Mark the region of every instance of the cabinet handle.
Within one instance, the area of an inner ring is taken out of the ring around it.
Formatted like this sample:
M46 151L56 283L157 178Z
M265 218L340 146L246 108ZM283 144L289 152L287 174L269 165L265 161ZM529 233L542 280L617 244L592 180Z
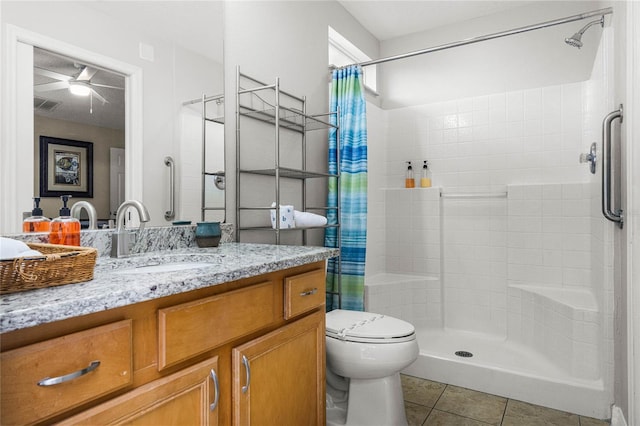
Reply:
M210 411L214 411L216 408L218 404L219 400L219 384L217 376L214 370L212 369L211 368L210 375L214 383L215 393L215 397L214 401L210 406Z
M100 361L93 361L87 367L72 373L65 375L52 378L47 377L43 379L38 382L38 386L50 386L66 382L87 374L96 369L100 365Z
M301 298L302 297L312 295L317 293L318 289L319 288L314 288L311 290L305 291L300 293Z
M242 362L245 367L246 375L246 385L242 387L242 393L246 393L248 391L250 384L250 378L251 374L250 369L249 362L245 355L243 355L242 358Z

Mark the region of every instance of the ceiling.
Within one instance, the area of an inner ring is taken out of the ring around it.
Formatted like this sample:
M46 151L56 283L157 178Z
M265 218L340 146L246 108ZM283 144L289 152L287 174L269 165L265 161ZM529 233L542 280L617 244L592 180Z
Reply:
M125 113L124 90L97 86L91 86L98 93L87 96L72 95L63 83L60 88L52 90L43 90L42 85L54 84L60 82L56 74L73 78L78 76L86 65L97 69L89 83L124 88L125 78L120 74L77 61L75 59L63 56L38 48L34 48L34 106L35 114L45 117L93 125L94 126L118 129L124 129Z
M116 20L119 25L130 26L138 32L200 54L221 63L222 62L223 12L224 1L105 1L103 2L85 2L78 6L88 8L107 19ZM113 89L101 88L96 90L109 102L104 104L94 97L93 102L93 113L90 112L90 99L71 95L67 89L35 93L35 97L58 103L54 110L50 111L35 109L35 114L51 118L60 119L96 126L118 129L124 129L125 109L124 92ZM81 65L72 58L64 57L39 49L34 49L34 65L39 67L70 76L79 74ZM90 80L96 83L124 87L124 77L116 73L102 69ZM58 81L34 73L34 85ZM35 100L34 106L43 102ZM142 15L146 19L139 19Z
M535 1L503 0L499 1L459 0L414 0L410 1L400 0L338 0L341 5L363 26L380 41L386 40L456 23L520 7Z

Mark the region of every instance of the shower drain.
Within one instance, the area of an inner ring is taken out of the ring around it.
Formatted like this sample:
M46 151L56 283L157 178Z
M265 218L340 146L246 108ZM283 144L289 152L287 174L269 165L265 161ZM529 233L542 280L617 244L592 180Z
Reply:
M465 357L471 357L474 355L470 352L466 351L456 351L455 354L456 356Z

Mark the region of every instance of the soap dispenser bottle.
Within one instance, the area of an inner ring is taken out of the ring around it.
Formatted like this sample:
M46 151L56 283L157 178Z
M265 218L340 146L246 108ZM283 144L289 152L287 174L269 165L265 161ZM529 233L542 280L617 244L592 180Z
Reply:
M420 186L424 188L427 188L432 186L429 169L428 168L428 161L424 159L422 170L420 182Z
M407 172L406 170L405 184L405 188L413 188L415 187L415 183L414 174L411 163L410 161L407 161L408 165Z
M32 211L32 215L23 221L23 232L27 233L42 232L49 232L51 220L43 215L43 210L39 207L40 199L39 197L34 197L34 207Z
M60 216L51 221L51 228L49 236L49 243L54 244L69 245L80 246L80 223L78 219L71 217L70 210L66 205L71 195L64 195L60 197L63 203L63 207L60 210Z

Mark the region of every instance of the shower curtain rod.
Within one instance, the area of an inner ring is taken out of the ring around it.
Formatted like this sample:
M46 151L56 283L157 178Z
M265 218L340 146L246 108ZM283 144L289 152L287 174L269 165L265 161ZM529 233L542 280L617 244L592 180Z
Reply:
M567 23L581 20L596 16L602 16L614 13L612 9L613 8L609 7L580 14L541 23L509 30L471 38L444 44L424 49L379 59L353 64L352 65L368 66L424 54L447 49L512 35ZM344 68L349 66L339 67Z

